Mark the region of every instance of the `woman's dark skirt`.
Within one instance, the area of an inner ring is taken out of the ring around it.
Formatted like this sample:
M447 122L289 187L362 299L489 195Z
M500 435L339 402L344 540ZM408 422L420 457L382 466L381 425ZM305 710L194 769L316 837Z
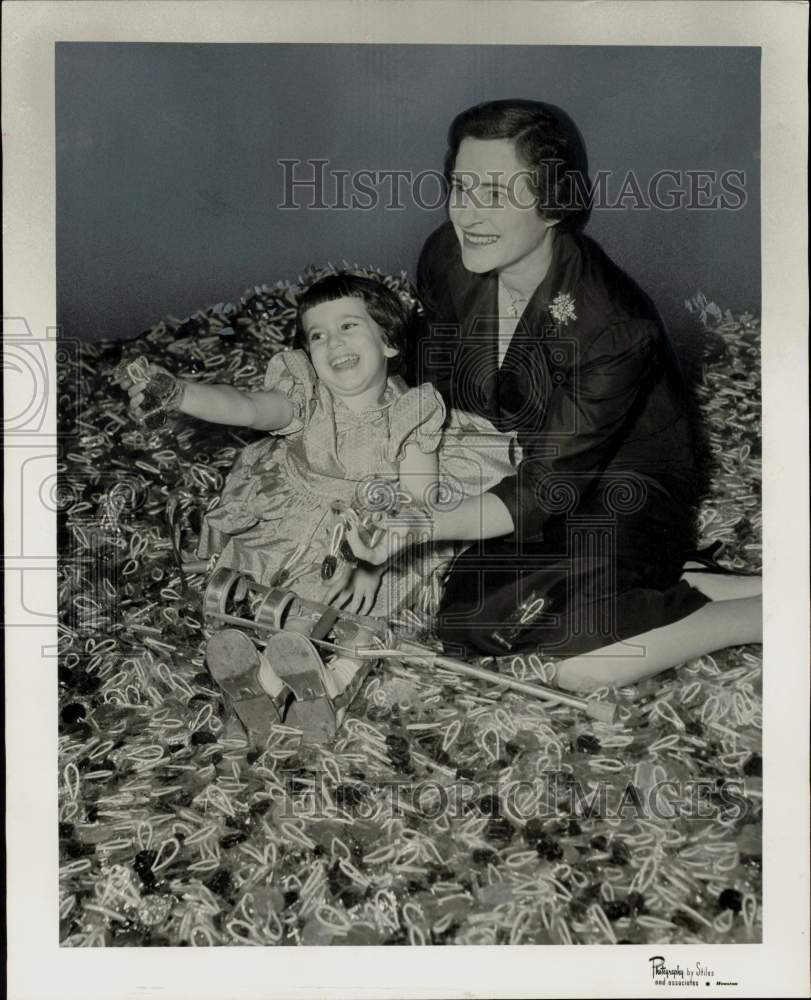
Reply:
M446 651L454 655L503 655L532 648L549 657L570 656L598 649L682 619L705 604L709 599L680 579L686 554L694 547L693 512L685 481L635 476L644 485L631 496L599 486L572 511L555 514L545 522L542 542L521 542L516 535L479 542L457 557L450 570L436 627Z

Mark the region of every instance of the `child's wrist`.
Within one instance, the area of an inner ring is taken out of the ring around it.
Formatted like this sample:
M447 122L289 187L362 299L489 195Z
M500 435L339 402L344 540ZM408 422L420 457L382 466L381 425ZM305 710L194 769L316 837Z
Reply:
M165 411L169 413L180 411L184 400L187 384L183 379L172 376L174 383L168 391L166 397L162 400L162 404Z

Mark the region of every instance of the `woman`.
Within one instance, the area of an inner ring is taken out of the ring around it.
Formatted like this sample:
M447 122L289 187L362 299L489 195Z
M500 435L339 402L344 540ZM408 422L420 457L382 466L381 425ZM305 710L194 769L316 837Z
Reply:
M418 285L429 323L412 356L413 384L432 380L451 406L489 417L500 431L514 431L522 454L516 475L452 510L433 509L416 536L475 542L453 565L447 583L437 629L445 644L461 653L501 654L530 646L559 657L557 680L563 686L583 689L607 683L628 684L713 649L761 640L760 578L725 575L684 564L690 548L696 466L680 373L662 323L650 301L595 243L577 232L584 218L584 157L571 127L557 111L533 101L511 100L477 105L456 117L449 132L449 221L428 238L419 262ZM354 539L355 554L376 563L390 557L415 538L414 518L388 517L387 545L372 551Z

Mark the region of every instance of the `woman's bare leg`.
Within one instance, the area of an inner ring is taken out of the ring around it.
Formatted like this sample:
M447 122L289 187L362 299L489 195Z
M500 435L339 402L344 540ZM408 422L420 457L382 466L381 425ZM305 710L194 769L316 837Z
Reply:
M560 661L557 665L556 682L562 688L578 691L587 691L607 685L625 686L652 676L699 656L731 646L762 642L762 596L749 596L731 600L713 600L679 621L647 632L626 641L614 644L592 652Z
M712 573L692 572L687 564L681 578L713 601L724 601L756 596L762 594L762 576L741 576Z

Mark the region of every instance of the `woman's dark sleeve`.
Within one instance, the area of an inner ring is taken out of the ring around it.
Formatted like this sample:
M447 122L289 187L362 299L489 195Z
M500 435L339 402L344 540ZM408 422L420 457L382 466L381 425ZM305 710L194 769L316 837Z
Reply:
M655 323L647 320L630 320L607 327L589 347L586 356L574 364L564 383L551 389L540 419L532 429L519 430L518 439L522 449L522 460L515 476L504 480L491 491L503 501L511 513L517 538L529 541L542 540L544 522L553 514L572 507L595 482L613 457L635 414L637 405L650 383L659 332Z

